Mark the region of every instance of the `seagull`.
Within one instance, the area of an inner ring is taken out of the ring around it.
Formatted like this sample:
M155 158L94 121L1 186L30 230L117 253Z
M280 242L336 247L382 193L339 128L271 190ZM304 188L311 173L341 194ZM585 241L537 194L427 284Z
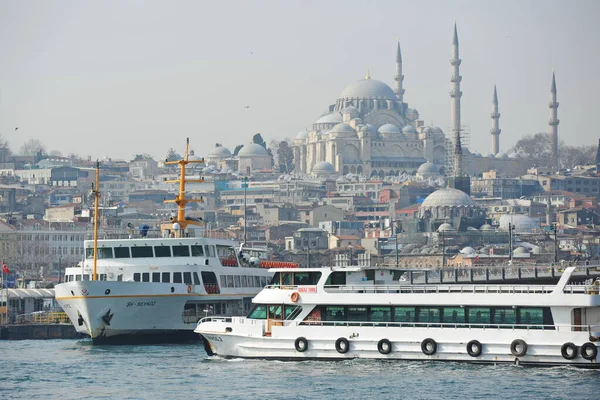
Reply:
M253 52L249 52L249 54L253 55L254 53Z
M16 131L20 128L18 127L16 127L15 130Z
M247 109L251 106L247 105L243 108Z

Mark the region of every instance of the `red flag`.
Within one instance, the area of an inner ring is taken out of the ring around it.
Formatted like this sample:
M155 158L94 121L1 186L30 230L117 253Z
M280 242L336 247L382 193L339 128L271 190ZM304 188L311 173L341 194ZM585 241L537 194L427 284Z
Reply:
M2 263L2 270L4 274L11 274L11 272L8 268L6 264L5 264L3 260Z

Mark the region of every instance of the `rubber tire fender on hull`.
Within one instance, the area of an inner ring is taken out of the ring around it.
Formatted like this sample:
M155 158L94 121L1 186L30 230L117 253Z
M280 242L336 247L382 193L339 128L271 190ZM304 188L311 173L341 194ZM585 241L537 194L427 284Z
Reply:
M590 342L585 342L581 347L581 354L583 358L589 361L595 360L598 354L598 350L595 344Z
M578 348L574 343L568 342L564 344L563 344L561 348L561 354L564 358L568 360L572 360L576 358L578 354Z
M427 338L422 341L421 346L422 352L426 355L432 355L436 353L437 349L437 344L435 340L431 338Z
M527 354L528 346L526 342L524 340L520 339L516 339L511 343L510 348L511 354L516 357L522 357L526 355ZM518 345L519 347L520 345L521 349L519 352L517 349Z
M295 341L294 345L297 352L303 352L307 350L308 348L308 342L306 338L304 337L298 337Z
M466 349L468 354L472 357L477 357L481 355L482 351L482 346L480 342L476 340L472 340L467 344Z
M390 341L387 339L382 339L378 342L377 346L379 353L386 355L391 353L392 349L392 345Z
M336 351L341 354L345 354L349 351L350 347L349 341L345 338L341 337L336 340L335 345Z

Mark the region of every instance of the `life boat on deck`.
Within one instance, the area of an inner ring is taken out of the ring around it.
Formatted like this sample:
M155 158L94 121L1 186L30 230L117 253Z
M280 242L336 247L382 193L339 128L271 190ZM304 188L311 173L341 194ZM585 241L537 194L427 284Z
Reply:
M260 267L263 268L298 268L300 264L292 262L277 261L273 261L261 260L260 263Z

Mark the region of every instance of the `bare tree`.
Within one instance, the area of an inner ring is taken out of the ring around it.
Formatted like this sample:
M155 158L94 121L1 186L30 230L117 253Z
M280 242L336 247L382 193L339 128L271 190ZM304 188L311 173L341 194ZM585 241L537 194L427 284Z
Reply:
M30 139L24 143L20 148L20 154L26 156L35 156L39 154L39 153L43 154L47 153L45 147L40 140L36 139Z
M550 134L542 132L534 135L527 135L520 139L511 150L516 153L522 158L529 161L533 167L547 167L552 153ZM594 163L596 148L594 145L580 146L570 146L559 140L558 147L559 165L563 168L572 168L577 165L589 165Z

